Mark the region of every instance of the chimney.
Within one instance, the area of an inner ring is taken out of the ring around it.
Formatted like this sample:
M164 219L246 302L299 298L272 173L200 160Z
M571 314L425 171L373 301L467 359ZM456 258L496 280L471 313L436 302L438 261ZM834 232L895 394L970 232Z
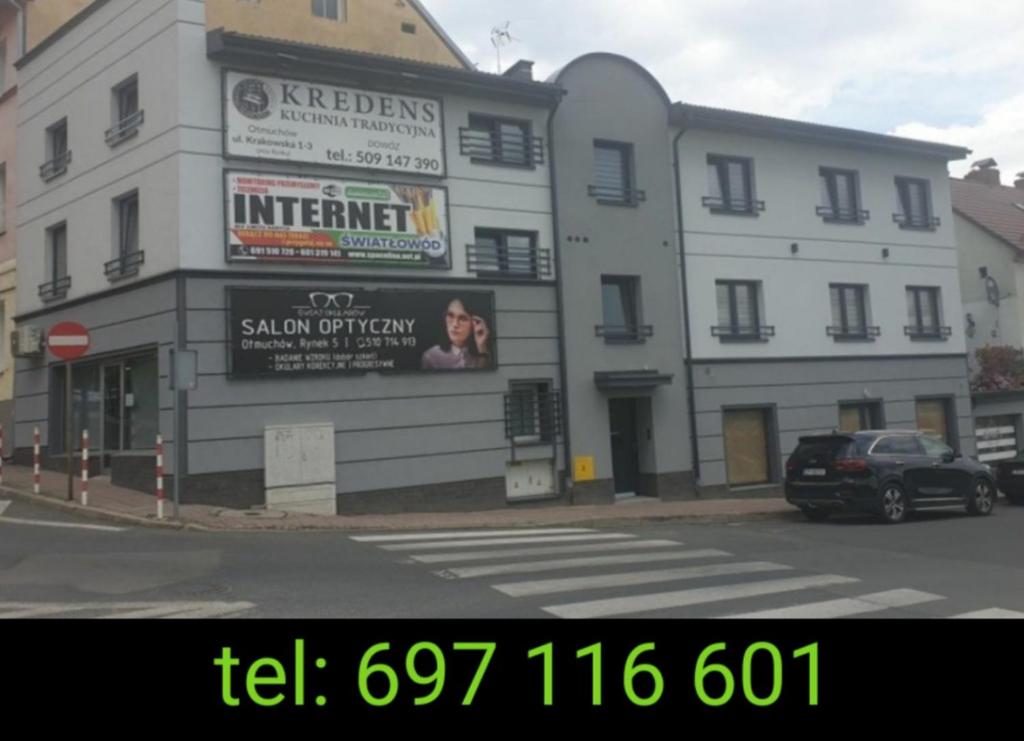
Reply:
M991 186L1001 186L1000 172L997 168L997 162L992 157L973 163L971 171L965 175L965 180L980 183Z
M504 76L514 79L525 81L533 81L533 62L526 60L519 60L503 73Z
M1016 174L1016 179L1014 183L1015 188L1024 190L1024 171L1023 171Z

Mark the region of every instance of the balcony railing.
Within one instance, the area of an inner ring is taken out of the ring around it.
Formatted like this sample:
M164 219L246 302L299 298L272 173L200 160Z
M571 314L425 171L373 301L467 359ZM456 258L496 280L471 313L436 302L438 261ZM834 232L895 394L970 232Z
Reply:
M832 223L845 223L860 224L869 220L870 214L868 210L860 209L838 208L834 208L830 206L819 206L814 210L818 216L822 217L825 222Z
M827 336L832 337L839 341L848 340L869 340L880 336L881 332L880 327L876 326L869 326L858 328L833 325L826 327Z
M939 226L941 222L938 217L925 215L908 215L901 213L893 213L893 221L898 224L903 228L910 229L921 229L930 230Z
M497 164L527 167L544 164L545 159L543 138L533 137L518 133L481 130L463 127L459 129L460 137L460 153L475 160Z
M602 203L629 205L634 205L646 200L646 194L644 190L623 187L590 185L588 187L588 195L595 198Z
M723 341L735 341L766 342L771 337L775 336L775 327L762 325L754 326L715 325L711 327L711 335Z
M514 391L504 396L504 421L505 439L512 441L513 445L552 443L562 431L562 406L560 393L556 391L541 392L525 389L521 391Z
M137 274L139 270L139 266L144 263L144 251L136 251L125 254L105 263L104 268L105 275L111 280L115 280Z
M66 295L71 285L71 276L66 276L38 286L38 294L41 300L48 301L63 299Z
M469 271L494 277L535 279L551 277L552 272L552 259L551 250L530 246L501 246L470 244L466 245L467 265Z
M712 213L740 214L755 215L759 212L765 210L765 205L764 201L744 198L726 198L707 196L702 197L702 205L710 209Z
M51 180L65 173L69 164L72 159L72 154L71 150L67 150L40 166L40 177L45 181Z
M140 126L144 121L144 110L139 110L120 121L105 132L105 141L108 145L113 146L136 135Z
M653 325L597 325L595 328L595 336L604 338L607 342L639 342L645 339L653 336Z
M904 333L913 340L944 340L950 337L953 329L949 326L931 326L911 325L904 327Z

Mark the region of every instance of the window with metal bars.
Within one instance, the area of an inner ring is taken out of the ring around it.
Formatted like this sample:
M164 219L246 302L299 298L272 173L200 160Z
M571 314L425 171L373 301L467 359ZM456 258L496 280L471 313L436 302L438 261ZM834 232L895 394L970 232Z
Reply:
M926 287L908 286L906 290L908 317L908 324L905 328L905 333L912 339L947 339L951 334L951 327L941 325L941 308L940 289L936 287Z
M761 320L760 293L760 283L753 281L716 281L716 298L718 317L718 324L712 328L712 335L724 340L740 340L763 341L774 334L774 327L762 325Z
M551 381L510 381L509 393L506 397L506 436L516 444L531 443L547 443L554 439L558 431L558 395L552 391Z
M905 229L912 229L933 230L940 224L940 220L932 214L930 191L930 184L928 180L918 178L902 177L895 177L898 210L893 216L895 222Z
M645 200L645 193L635 187L633 146L628 143L594 140L594 181L588 190L589 194L597 199L599 203L615 205L635 205L640 201Z
M821 191L821 204L815 211L827 223L840 223L863 224L868 218L868 212L860 208L858 175L856 171L825 167L820 167L819 172Z
M702 204L710 209L711 213L754 215L764 210L764 202L755 199L753 172L753 161L748 158L708 154L707 162L708 195L702 199Z
M827 330L828 335L838 340L867 340L880 335L880 329L875 326L869 326L868 315L867 285L830 284L832 323Z

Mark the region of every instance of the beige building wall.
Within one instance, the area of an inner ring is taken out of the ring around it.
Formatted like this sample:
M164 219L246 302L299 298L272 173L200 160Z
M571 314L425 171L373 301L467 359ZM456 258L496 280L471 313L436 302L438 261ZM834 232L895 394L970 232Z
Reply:
M32 0L28 3L27 38L27 48L31 49L53 33L68 20L93 1L91 0Z
M409 0L337 0L344 9L343 20L334 21L313 16L311 0L262 0L243 2L236 0L206 0L206 21L208 30L219 28L244 34L286 41L399 57L411 60L460 68L466 67L458 56ZM413 34L403 30L403 24L414 29Z

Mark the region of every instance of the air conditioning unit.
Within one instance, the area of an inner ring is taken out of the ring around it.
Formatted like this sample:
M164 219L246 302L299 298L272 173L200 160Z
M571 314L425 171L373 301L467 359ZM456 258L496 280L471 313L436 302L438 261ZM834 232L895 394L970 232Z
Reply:
M27 325L16 328L11 334L12 350L13 355L17 357L36 357L42 355L44 350L43 343L43 332L39 327Z

